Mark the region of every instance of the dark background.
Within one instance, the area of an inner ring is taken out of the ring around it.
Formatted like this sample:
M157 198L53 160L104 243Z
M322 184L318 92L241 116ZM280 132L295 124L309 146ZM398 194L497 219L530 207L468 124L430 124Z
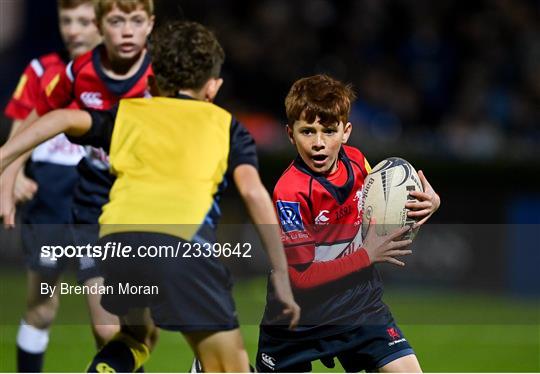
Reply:
M539 321L540 279L540 187L540 1L536 0L255 0L155 0L158 23L168 19L184 18L199 21L213 29L228 55L223 70L225 84L216 101L243 121L258 141L261 176L270 191L295 154L284 133L285 118L283 101L291 84L300 77L323 72L353 84L358 97L350 117L354 131L350 143L363 151L372 165L392 155L404 158L423 171L442 198L441 209L419 233L404 269L380 264L386 288L384 298L414 348L425 372L540 372ZM4 107L26 65L32 58L60 47L55 0L0 0L0 105ZM0 231L0 372L15 370L15 338L25 302L25 275L18 231ZM83 297L62 297L59 317L55 324L45 366L47 372L80 372L94 353ZM259 248L252 259L228 262L236 277L235 296L245 341L252 361L257 350L258 324L266 301L265 257ZM145 368L149 372L185 372L193 357L187 344L180 342L177 334L163 332L152 359ZM255 241L256 236L234 189L229 189L223 205L224 216L220 229L220 241ZM9 129L9 120L0 119L0 139ZM65 280L75 285L74 275L67 274ZM330 371L317 363L314 371Z
M182 18L199 21L213 29L224 47L227 57L223 72L225 84L216 102L239 117L255 136L259 147L262 177L269 191L294 155L294 150L285 137L283 100L292 82L300 77L324 72L352 84L359 97L352 110L353 135L349 142L363 151L373 166L385 157L398 156L407 159L418 169L422 169L442 198L441 210L430 221L438 226L423 229L423 235L445 238L445 232L459 233L463 226L483 234L473 235L462 244L443 245L450 258L458 258L455 267L467 266L449 285L521 294L540 294L540 280L536 270L540 261L540 248L536 234L540 220L540 7L539 1L509 0L480 1L374 0L335 1L315 0L220 1L216 0L179 1L156 0L157 23L167 19ZM54 0L1 0L3 40L0 55L0 103L5 106L21 72L31 58L61 47ZM237 214L237 196L231 191L223 222L242 222L247 218ZM1 250L12 259L18 251L7 245ZM0 130L5 136L10 123L4 118ZM433 285L441 281L419 269ZM413 274L407 281L416 282L418 277ZM465 261L457 253L468 253ZM435 258L434 269L441 265ZM469 234L457 234L463 239Z

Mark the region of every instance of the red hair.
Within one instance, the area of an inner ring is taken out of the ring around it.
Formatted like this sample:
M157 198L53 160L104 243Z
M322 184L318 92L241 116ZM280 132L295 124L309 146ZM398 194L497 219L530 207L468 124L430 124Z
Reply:
M300 79L293 84L285 100L286 113L289 126L291 126L298 120L304 120L309 123L313 123L318 117L321 124L326 125L334 124L342 122L346 123L349 116L352 102L356 97L350 84L345 84L326 75L321 74Z
M153 0L94 0L94 4L96 16L96 19L99 23L106 14L112 10L115 5L124 12L129 13L137 9L137 7L142 6L143 10L149 15L147 16L152 16L154 12L154 4Z

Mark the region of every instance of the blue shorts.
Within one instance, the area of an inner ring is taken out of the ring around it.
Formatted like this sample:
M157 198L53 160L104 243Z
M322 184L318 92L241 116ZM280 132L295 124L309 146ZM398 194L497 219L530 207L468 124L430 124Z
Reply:
M75 186L79 179L77 168L73 166L58 165L47 162L31 162L28 167L29 176L38 182L39 187L33 199L24 206L22 213L23 224L21 230L23 247L26 263L29 269L45 277L57 277L72 263L77 263L77 279L81 284L90 279L100 275L97 265L92 259L87 257L75 259L61 258L54 261L47 257L41 257L41 246L57 245L62 246L77 244L77 236L74 236L73 219L73 193ZM90 235L89 242L94 244L97 239L97 230Z
M58 245L63 247L82 243L74 239L75 229L72 224L45 224L25 223L21 228L22 240L26 263L29 269L45 277L57 277L65 271L67 267L72 264L76 264L76 270L77 280L79 284L83 284L88 280L92 278L101 276L98 264L94 259L88 257L74 258L61 257L55 260L42 256L42 246L49 246ZM88 243L95 243L95 239L91 239ZM97 239L97 234L91 236Z
M124 315L132 308L150 308L154 322L160 327L167 330L187 332L198 331L223 331L238 328L235 306L232 296L232 281L228 269L216 257L182 257L183 250L174 256L144 257L136 253L138 247L161 246L176 248L186 242L180 238L164 234L145 232L127 232L108 235L99 240L99 245L105 247L108 242L132 247L133 251L129 258L108 258L100 264L105 280L105 286L111 286L113 293L102 294L101 304L108 311L119 316ZM138 292L125 294L127 284ZM123 294L119 293L121 286Z
M99 224L75 224L70 225L70 229L72 240L75 245L88 245L86 244L94 245L99 241ZM85 256L78 259L77 279L80 284L82 284L89 279L96 277L103 277L100 268L100 259Z
M281 339L271 336L264 332L264 328L260 329L259 343L256 361L256 368L258 372L308 372L312 370L312 361L320 360L328 367L333 367L335 357L339 360L346 372L374 371L397 359L415 353L397 325L393 321L384 326L377 325L361 326L349 331L318 339L301 339L297 340Z

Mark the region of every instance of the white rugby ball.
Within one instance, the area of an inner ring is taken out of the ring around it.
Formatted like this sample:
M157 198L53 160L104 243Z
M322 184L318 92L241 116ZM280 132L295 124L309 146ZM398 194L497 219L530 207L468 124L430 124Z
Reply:
M415 223L415 219L407 217L408 210L405 206L406 202L414 202L418 200L408 194L411 191L424 191L417 173L413 166L405 160L397 157L392 157L384 160L377 164L368 175L364 182L362 194L362 209L363 213L362 224L362 237L365 238L371 218L375 218L376 224L376 231L378 235L385 235L396 230L406 225L410 226ZM418 230L410 230L402 239L413 239Z

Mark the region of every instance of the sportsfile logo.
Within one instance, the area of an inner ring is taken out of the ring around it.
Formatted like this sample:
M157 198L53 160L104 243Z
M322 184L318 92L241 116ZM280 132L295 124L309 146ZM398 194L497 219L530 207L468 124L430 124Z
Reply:
M103 105L103 101L101 97L101 93L99 92L83 92L80 96L81 101L85 104L85 106L89 108L102 109Z
M279 217L281 223L282 229L284 233L296 231L304 231L304 227L302 219L300 212L299 202L294 202L284 201L278 200L276 204Z
M261 356L262 363L266 366L272 370L276 369L275 368L275 359L272 357L264 353L262 353Z

